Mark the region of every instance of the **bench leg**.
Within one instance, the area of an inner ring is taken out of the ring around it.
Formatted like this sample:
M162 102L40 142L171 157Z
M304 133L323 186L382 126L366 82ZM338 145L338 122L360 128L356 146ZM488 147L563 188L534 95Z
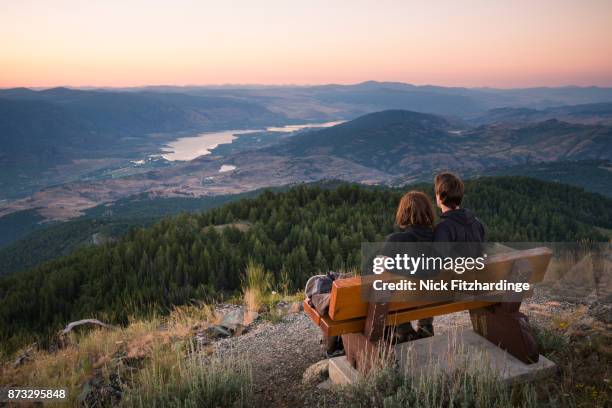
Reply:
M385 355L390 353L393 349L385 340L373 341L369 340L363 333L350 333L342 335L342 339L346 357L350 365L362 373L367 373L374 364L382 358L386 357Z
M481 309L469 310L474 331L506 351L518 359L527 364L538 362L539 356L538 348L530 325L527 316L519 312L520 302L514 302L510 303L502 303Z
M385 302L377 303L379 302L370 302L368 306L368 311L365 324L364 332L363 332L366 338L374 342L379 340L383 337L384 333L386 320L389 308L389 303Z

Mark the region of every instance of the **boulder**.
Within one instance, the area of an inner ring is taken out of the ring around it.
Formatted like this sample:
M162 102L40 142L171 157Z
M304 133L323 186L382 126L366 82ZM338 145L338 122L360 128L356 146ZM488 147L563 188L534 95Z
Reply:
M244 325L244 308L238 308L223 316L222 320L219 325L232 332L236 332L240 327Z
M302 379L302 383L306 385L316 385L325 381L328 379L329 375L328 367L329 367L329 359L324 359L310 366L304 371Z
M219 338L231 337L233 333L226 328L220 325L212 325L207 328L206 332L209 337L214 339Z

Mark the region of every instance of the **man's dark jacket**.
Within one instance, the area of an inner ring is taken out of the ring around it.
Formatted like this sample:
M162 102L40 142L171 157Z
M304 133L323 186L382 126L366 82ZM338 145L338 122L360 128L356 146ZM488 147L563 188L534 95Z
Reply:
M462 208L461 209L449 210L441 215L441 222L435 227L434 238L434 242L484 242L485 234L484 226L470 210Z

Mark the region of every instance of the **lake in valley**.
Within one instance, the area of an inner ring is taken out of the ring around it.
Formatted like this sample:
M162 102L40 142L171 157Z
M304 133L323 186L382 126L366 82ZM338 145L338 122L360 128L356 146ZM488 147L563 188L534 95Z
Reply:
M207 155L220 144L232 143L239 135L250 133L266 131L269 132L293 132L309 128L317 128L330 127L342 123L342 121L333 121L335 122L312 123L296 125L289 125L277 127L269 127L265 129L241 130L227 130L218 132L202 133L195 136L181 137L166 144L162 149L161 157L169 161L185 161L192 160L200 156Z

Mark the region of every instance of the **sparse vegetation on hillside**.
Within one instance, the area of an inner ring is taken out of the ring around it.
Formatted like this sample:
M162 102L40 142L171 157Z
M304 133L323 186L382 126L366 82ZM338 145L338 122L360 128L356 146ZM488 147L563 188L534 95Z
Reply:
M166 317L157 316L146 320L135 320L125 327L116 330L98 329L84 333L71 333L58 351L50 352L34 347L24 353L23 362L16 365L7 361L0 369L0 384L7 385L55 388L67 388L69 398L65 405L72 406L115 406L119 404L126 407L246 407L251 394L251 369L247 361L235 359L231 355L217 356L212 349L198 345L194 339L194 330L202 330L208 325L216 322L218 317L212 307L204 304L176 308Z
M256 309L275 324L282 322L275 336L258 336L256 326L263 322L264 327L273 327L261 319L247 329L247 336L229 340L247 339L247 355L228 354L232 343L221 346L206 334L240 306L228 305L225 312L206 304L175 307L169 315L131 321L128 326L114 330L98 329L84 333L71 333L58 348L48 351L34 347L20 353L23 357L17 365L7 360L0 368L0 384L17 386L34 385L51 388L68 388L69 399L66 405L145 407L187 406L222 407L247 407L265 399L266 392L260 395L262 383L255 387L256 373L266 370L273 355L279 370L286 370L292 357L259 348L288 341L281 337L292 330L286 325L295 320L283 320L284 313L296 313L298 309L281 312L278 319L270 319L279 302L299 301L303 295L283 296L270 288L268 280L262 280L268 273L259 265L251 263L245 272L242 291L259 290L261 302ZM560 303L550 302L527 309L537 311L534 325L540 352L557 363L560 374L526 384L509 387L502 382L482 364L486 357L467 360L463 367L450 376L434 369L422 377L407 376L396 370L384 348L380 358L372 363L376 368L360 382L346 388L324 392L314 406L385 407L535 407L551 408L559 406L588 407L605 407L612 392L610 381L612 363L610 336L605 331L605 322L598 320L607 308L595 305L592 313L587 306L573 306L565 312L548 308ZM302 386L290 399L301 401L310 391ZM303 345L294 338L288 347L302 350ZM250 303L243 296L230 300L236 303ZM301 372L285 373L292 378L303 378ZM258 348L252 349L249 342L258 338ZM310 349L317 343L309 340ZM249 330L255 331L249 340ZM274 386L265 382L267 389ZM451 345L448 352L454 353Z
M509 388L497 378L484 370L484 366L459 369L452 375L446 375L440 372L435 372L429 376L417 377L402 374L388 365L373 372L363 380L356 384L350 386L341 393L341 406L360 408L373 407L396 408L409 407L422 408L443 407L454 408L463 407L486 408L492 407L509 408L520 406L525 408L538 407L537 398L533 387L527 386L514 389Z
M336 126L307 133L290 138L265 150L272 153L296 157L313 156L320 160L325 157L341 157L355 163L397 176L426 178L442 167L463 173L494 167L502 168L536 162L547 162L559 160L610 160L612 156L610 145L612 130L609 126L566 123L553 119L536 123L504 125L497 124L474 127L435 115L403 110L388 110L368 114Z
M179 408L188 407L217 408L221 407L242 408L250 407L251 392L250 388L251 380L250 368L247 362L231 359L206 356L198 352L192 352L186 356L179 351L158 350L150 363L133 377L133 386L129 387L121 402L121 407L156 408L174 407Z
M238 291L241 286L241 275L249 259L261 264L277 283L282 281L290 292L301 289L307 278L318 271L349 269L359 265L361 241L380 241L393 230L393 213L403 190L397 190L341 185L331 189L303 185L281 193L266 192L254 199L243 200L200 214L185 214L165 219L149 228L133 230L118 242L81 250L69 256L42 265L32 270L0 280L0 340L5 353L33 340L44 341L68 321L90 316L118 324L127 324L129 316L142 316L157 311L164 313L173 306ZM551 241L608 240L592 226L612 227L612 204L609 199L572 187L522 178L491 178L467 182L466 206L472 208L485 224L489 241ZM243 231L230 227L219 230L213 226L248 220L250 227ZM430 192L431 186L423 185L421 189Z

